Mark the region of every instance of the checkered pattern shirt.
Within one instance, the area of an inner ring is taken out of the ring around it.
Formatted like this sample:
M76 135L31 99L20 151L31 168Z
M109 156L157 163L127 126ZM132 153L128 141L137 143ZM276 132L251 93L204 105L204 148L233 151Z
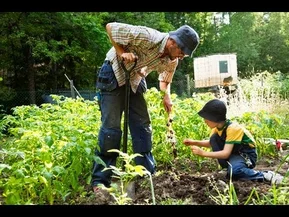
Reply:
M167 57L160 58L163 53L166 43L169 37L169 33L162 33L156 30L147 27L141 26L135 26L127 24L119 23L114 23L110 23L111 29L111 36L114 41L118 44L123 45L125 52L131 52L135 53L138 57L137 65L132 71L130 75L130 84L133 92L136 92L138 86L142 78L139 73L143 67L147 67L146 76L150 73L155 71L160 74L158 80L171 83L174 74L178 63L178 58L172 61ZM121 67L120 63L122 59L117 55L114 46L108 52L106 56L106 60L108 60L112 63L112 67L115 73L117 81L119 86L125 85L125 73ZM129 69L133 66L134 63L126 64L126 68Z

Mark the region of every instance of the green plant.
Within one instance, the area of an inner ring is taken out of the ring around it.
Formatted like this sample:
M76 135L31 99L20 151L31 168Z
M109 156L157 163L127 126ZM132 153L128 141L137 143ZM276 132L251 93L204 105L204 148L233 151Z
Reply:
M140 165L133 165L133 159L138 156L143 156L139 154L132 154L130 155L119 150L115 149L112 149L107 152L115 152L119 154L119 159L120 157L121 162L123 162L123 167L110 166L109 168L106 168L102 171L108 170L112 170L113 174L113 178L115 178L119 180L119 185L117 184L113 184L110 188L106 188L114 198L116 202L118 205L122 205L127 204L132 199L128 197L126 190L130 182L134 180L135 178L148 176L150 181L153 204L155 204L155 199L152 178L151 174L144 166Z
M225 188L223 189L223 193L221 192L216 184L215 180L209 177L209 181L213 187L213 189L217 192L217 196L213 196L211 193L209 197L218 204L221 205L238 205L239 203L238 197L237 197L236 193L232 180L232 168L231 170L230 175L229 184L226 184ZM229 161L228 164L230 164ZM232 167L232 166L230 167L231 169Z

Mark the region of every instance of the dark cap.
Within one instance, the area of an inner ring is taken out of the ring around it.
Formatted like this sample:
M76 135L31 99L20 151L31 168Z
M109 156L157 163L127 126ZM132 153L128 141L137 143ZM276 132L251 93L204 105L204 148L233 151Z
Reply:
M215 99L208 101L204 106L198 113L199 115L205 119L218 123L226 120L227 107L226 106L224 102L218 99Z
M187 55L188 55L191 57L193 53L197 47L199 43L199 38L198 34L194 29L187 25L184 25L174 31L169 32L170 38L174 39L178 45L181 50Z

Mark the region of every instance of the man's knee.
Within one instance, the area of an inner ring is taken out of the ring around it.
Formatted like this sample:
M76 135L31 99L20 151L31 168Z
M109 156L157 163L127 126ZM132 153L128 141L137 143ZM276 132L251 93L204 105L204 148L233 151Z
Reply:
M152 147L152 132L150 126L148 126L148 127L140 129L138 133L134 133L133 140L133 149L134 153L148 153L151 151Z
M120 149L120 145L122 133L121 130L117 129L105 128L101 128L99 134L98 140L100 149L99 152L101 155L114 157L118 156L118 153L114 152L107 152L112 149L116 149L118 150Z

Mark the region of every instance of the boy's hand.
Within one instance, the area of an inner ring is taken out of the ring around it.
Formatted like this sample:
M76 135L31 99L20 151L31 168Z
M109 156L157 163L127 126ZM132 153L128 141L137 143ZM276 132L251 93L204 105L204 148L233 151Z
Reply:
M190 146L194 144L194 140L190 139L184 139L183 142L183 144L187 145L185 146Z
M197 155L204 156L202 155L204 151L202 150L204 149L199 148L201 147L195 146L194 145L190 147L193 153Z

